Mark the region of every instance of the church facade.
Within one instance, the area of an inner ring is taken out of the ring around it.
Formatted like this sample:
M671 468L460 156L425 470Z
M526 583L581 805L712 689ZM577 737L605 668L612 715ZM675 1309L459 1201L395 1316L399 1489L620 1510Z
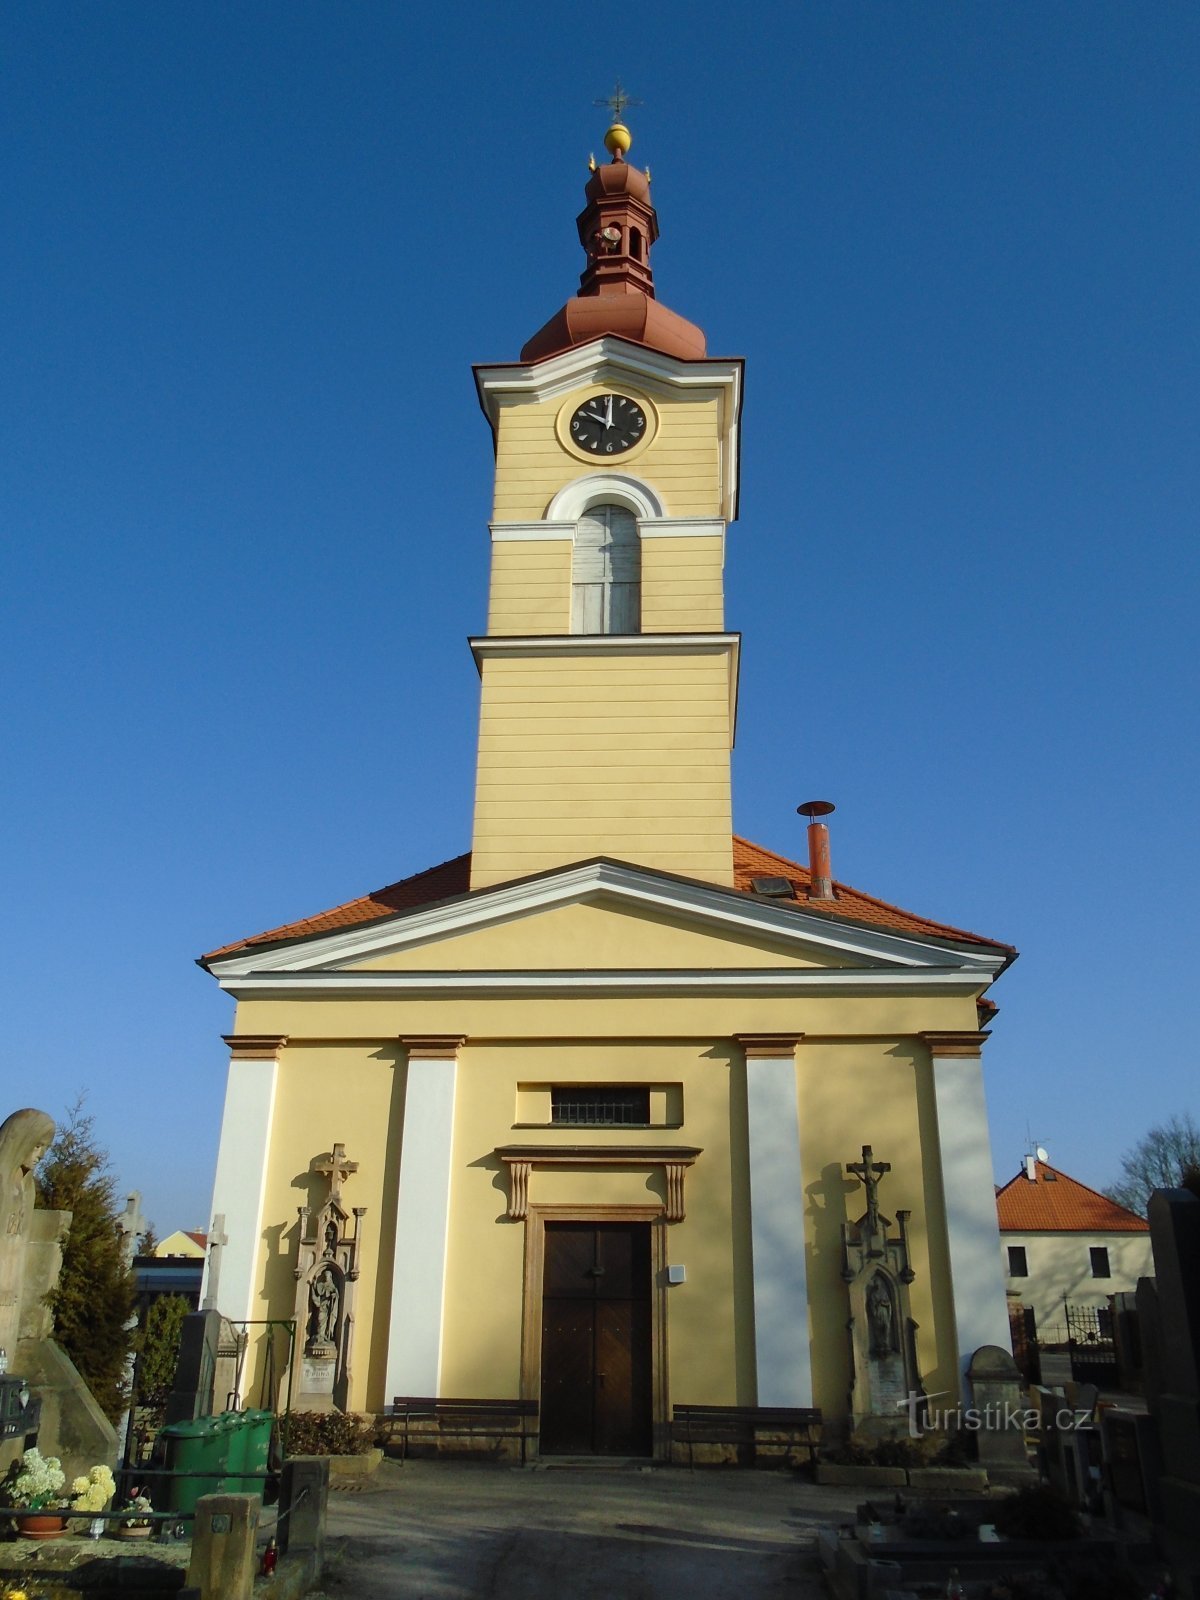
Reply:
M482 689L471 851L327 912L211 952L202 963L237 1002L213 1207L224 1228L216 1300L230 1319L298 1318L295 1401L382 1412L395 1396L526 1398L540 1403L534 1449L664 1456L672 1404L818 1405L828 1420L858 1415L847 1238L903 1238L903 1288L885 1263L859 1297L888 1337L905 1340L905 1380L954 1391L975 1348L1009 1342L982 1074L989 987L1014 956L1009 947L893 907L831 878L822 804L810 807L810 860L799 864L733 834L730 779L740 636L726 627L722 582L727 532L737 517L742 362L708 356L702 332L656 300L649 255L658 231L647 176L627 161L628 132L614 124L577 225L587 260L579 291L510 364L475 369L496 458L487 632L470 642Z

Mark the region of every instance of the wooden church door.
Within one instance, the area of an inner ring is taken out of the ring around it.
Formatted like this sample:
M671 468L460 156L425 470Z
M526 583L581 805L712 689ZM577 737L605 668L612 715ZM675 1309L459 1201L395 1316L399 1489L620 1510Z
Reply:
M652 1448L651 1261L649 1224L563 1222L546 1224L543 1287L540 1445L543 1454L650 1456Z

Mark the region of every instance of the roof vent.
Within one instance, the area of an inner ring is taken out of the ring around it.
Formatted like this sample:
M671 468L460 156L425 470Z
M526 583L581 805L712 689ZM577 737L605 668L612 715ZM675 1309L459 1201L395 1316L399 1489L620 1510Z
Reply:
M833 803L820 799L804 803L797 808L798 813L807 816L809 820L807 831L809 850L810 883L808 893L811 900L830 900L834 898L830 863L829 832L826 824L818 819L833 813L836 808Z
M794 892L792 881L788 878L780 876L752 877L751 882L752 890L757 894L771 897L784 898L791 898Z

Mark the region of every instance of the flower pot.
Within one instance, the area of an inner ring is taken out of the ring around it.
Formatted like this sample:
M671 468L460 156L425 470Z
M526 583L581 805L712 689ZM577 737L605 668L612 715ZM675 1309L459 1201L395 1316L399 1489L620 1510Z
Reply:
M118 1530L118 1537L122 1539L149 1539L153 1529L149 1526L141 1526L121 1525Z
M17 1530L20 1537L37 1540L48 1540L64 1536L67 1530L67 1522L65 1517L56 1513L40 1512L32 1512L23 1515L17 1519Z

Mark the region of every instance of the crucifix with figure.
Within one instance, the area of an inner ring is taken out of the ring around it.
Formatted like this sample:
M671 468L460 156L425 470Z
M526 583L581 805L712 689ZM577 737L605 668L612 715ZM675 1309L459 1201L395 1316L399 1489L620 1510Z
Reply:
M878 1187L880 1178L891 1170L890 1162L874 1162L872 1146L865 1144L862 1148L862 1160L857 1163L847 1163L847 1171L860 1179L867 1190L866 1232L870 1237L879 1231Z

